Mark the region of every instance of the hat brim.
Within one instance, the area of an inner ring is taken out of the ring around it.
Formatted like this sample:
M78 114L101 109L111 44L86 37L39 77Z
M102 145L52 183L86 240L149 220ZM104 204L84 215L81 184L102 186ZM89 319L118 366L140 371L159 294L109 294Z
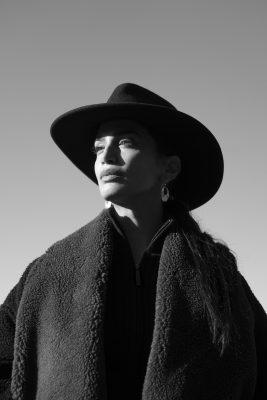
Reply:
M60 116L52 123L50 131L54 141L64 154L88 177L98 185L94 170L95 157L91 150L99 124L112 119L132 119L153 127L151 134L157 139L169 140L181 159L181 171L175 182L175 197L186 204L190 211L204 204L214 196L222 182L224 166L221 148L213 135L204 125L194 118L175 109L168 107L138 103L102 103L74 109Z

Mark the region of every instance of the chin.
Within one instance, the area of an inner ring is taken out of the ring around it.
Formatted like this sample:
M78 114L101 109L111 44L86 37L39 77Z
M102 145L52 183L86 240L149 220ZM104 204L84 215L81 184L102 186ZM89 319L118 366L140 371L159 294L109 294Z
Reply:
M111 190L105 190L101 191L101 197L103 197L103 199L107 201L116 202L116 199L121 198L122 192L121 190L114 190L109 189Z
M106 192L102 194L102 199L103 197L104 201L109 201L113 203L118 205L125 206L128 204L127 198L128 198L125 194L120 191L115 191L111 192L111 191L108 193Z
M103 197L110 196L111 196L122 193L125 189L124 185L119 184L116 182L109 182L108 184L106 183L105 185L101 185L100 190L100 192Z

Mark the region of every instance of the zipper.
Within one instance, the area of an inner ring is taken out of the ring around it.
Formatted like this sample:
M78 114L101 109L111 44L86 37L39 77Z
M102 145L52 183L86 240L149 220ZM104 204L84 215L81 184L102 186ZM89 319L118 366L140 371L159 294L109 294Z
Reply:
M172 220L173 219L168 219L157 232L152 239L147 247L146 251L147 251L160 235L165 229L166 228L171 224Z
M147 251L157 239L164 230L172 223L172 219L168 219L157 232L152 239L146 249L145 252L147 252ZM141 273L140 268L142 260L141 258L141 261L136 265L135 266L135 278L136 286L142 286Z
M136 286L141 286L142 284L141 279L140 268L140 264L139 264L135 267L136 269L135 274Z

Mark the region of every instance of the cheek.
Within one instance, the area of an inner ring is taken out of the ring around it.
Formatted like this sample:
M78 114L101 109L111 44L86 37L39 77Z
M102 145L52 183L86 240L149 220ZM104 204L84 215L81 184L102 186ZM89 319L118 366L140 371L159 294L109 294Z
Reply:
M97 180L99 180L100 169L99 168L99 161L98 163L97 158L94 165L94 169Z
M140 185L145 184L154 184L158 178L159 174L159 167L156 160L153 156L148 156L144 157L141 155L129 161L128 176L134 181L139 183Z

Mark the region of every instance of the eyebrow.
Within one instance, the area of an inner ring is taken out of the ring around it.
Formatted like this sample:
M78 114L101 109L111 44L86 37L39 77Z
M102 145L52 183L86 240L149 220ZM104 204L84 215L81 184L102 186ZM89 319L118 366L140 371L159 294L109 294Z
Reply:
M113 132L110 132L111 135L115 135L116 137L119 136L119 137L124 135L127 134L131 134L139 137L140 138L141 138L141 134L140 133L136 131L128 130L124 129L126 130L117 131ZM104 139L104 137L97 138L96 136L95 141L103 141ZM107 136L110 134L106 134L103 136Z

